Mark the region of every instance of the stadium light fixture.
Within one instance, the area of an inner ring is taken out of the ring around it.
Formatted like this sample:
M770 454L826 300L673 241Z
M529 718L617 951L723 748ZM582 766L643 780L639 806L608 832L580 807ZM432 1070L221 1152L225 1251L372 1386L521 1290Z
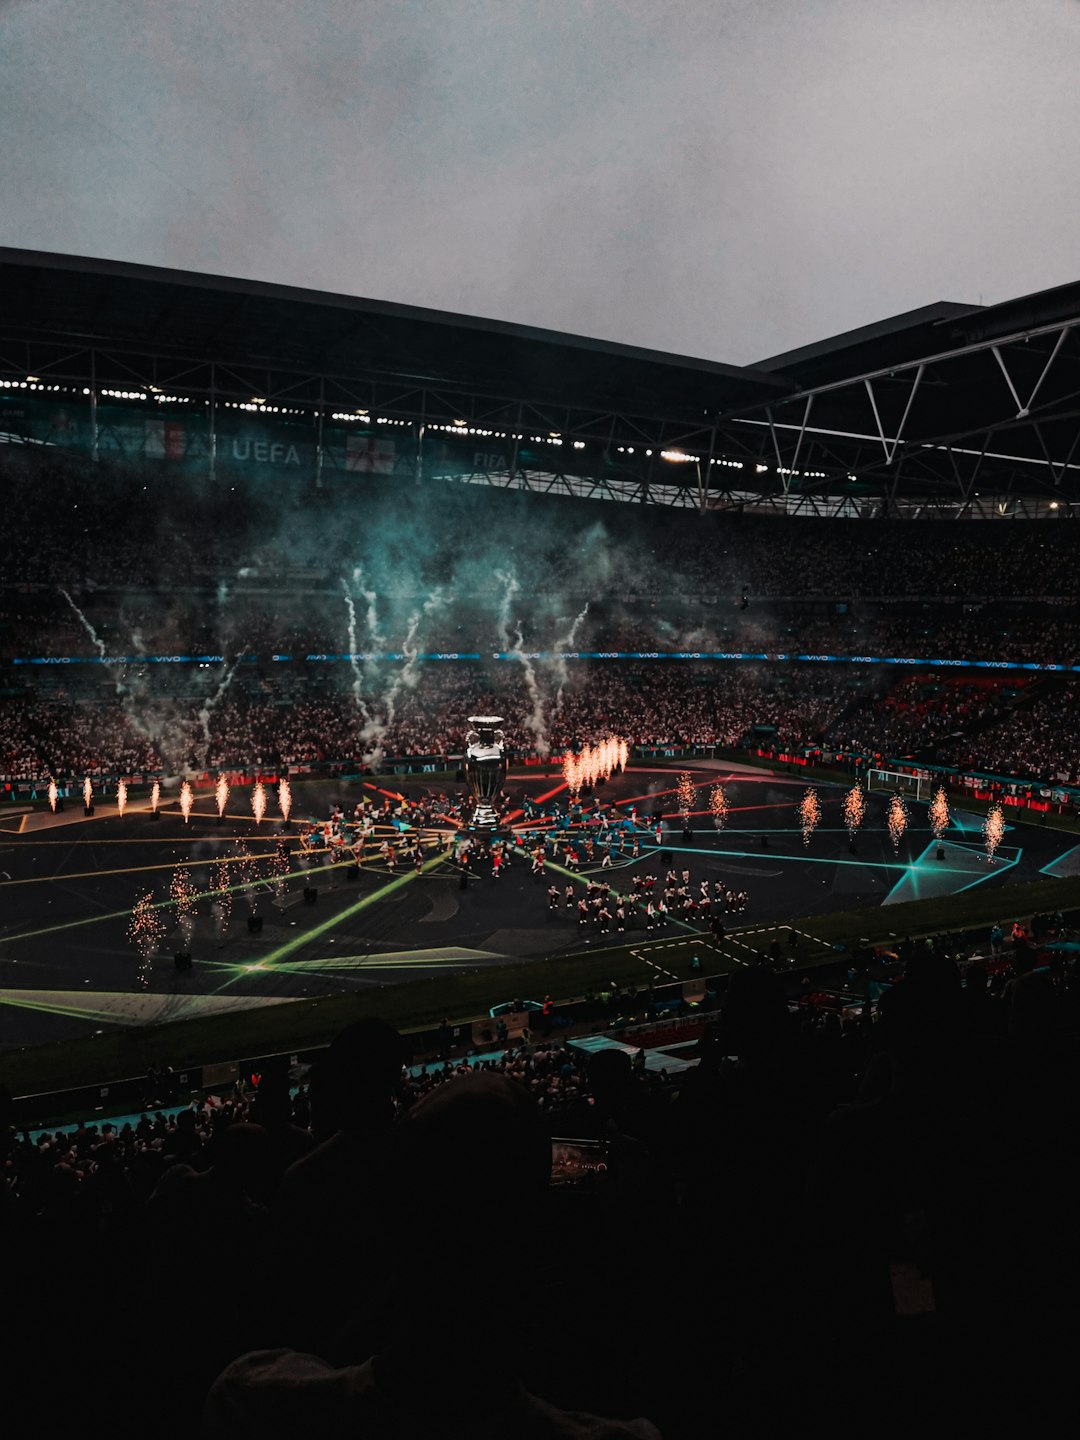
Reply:
M26 377L26 383L39 383L39 377L33 374L28 374Z

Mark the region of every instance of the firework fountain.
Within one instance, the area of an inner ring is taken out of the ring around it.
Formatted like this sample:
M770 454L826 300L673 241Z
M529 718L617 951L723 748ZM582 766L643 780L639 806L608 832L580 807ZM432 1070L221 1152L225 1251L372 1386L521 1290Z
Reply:
M284 825L288 826L292 803L291 788L287 779L283 778L279 782L277 793L278 804L282 817Z
M160 800L160 784L156 779L152 785L150 801L151 801L151 813L156 816L159 812Z
M995 859L996 853L1005 832L1005 824L1003 810L999 805L993 804L989 808L983 823L983 831L988 863L993 864Z
M281 840L277 844L272 862L272 872L274 879L274 891L275 901L281 904L284 900L288 891L288 879L291 869L291 864L287 841Z
M722 829L728 817L729 807L723 785L719 782L715 782L710 789L709 807L714 820L715 827L718 831Z
M677 804L678 812L684 823L688 822L690 815L695 803L696 791L691 774L684 771L679 773L676 788Z
M217 806L219 821L223 819L227 803L229 792L229 786L226 776L219 776L215 789L215 798Z
M215 863L213 877L213 909L215 913L219 943L224 943L232 915L232 894L231 890L232 878L228 859L222 858Z
M595 747L587 747L577 755L571 754L564 757L563 766L563 775L569 790L576 797L585 786L592 786L602 779L606 780L615 770L625 767L629 754L627 742L617 737L610 736Z
M239 881L243 887L244 898L247 904L250 916L255 916L258 908L258 888L260 877L258 859L246 846L240 845L234 862Z
M934 798L930 802L929 816L931 829L935 840L940 840L949 826L949 798L945 793L945 788L942 784L934 792Z
M178 926L182 937L182 950L190 953L196 915L197 893L192 883L187 867L178 866L173 873L170 885L170 899L174 907Z
M181 786L179 802L185 825L188 824L193 805L193 794L191 786L186 779Z
M900 841L906 830L908 823L908 811L905 799L901 793L895 791L890 800L887 813L886 822L894 852L898 852Z
M57 804L58 794L58 788L54 779L50 779L48 790L48 799L51 811L55 813Z
M865 817L865 798L861 786L856 784L846 793L843 804L843 814L844 822L849 834L849 841L853 843L856 835Z
M93 789L90 778L87 776L84 780L83 791L84 807L87 811L92 807Z
M117 790L117 807L119 816L123 817L126 808L128 796L127 786L124 780L119 780Z
M252 792L251 802L256 824L260 823L266 811L267 801L266 792L260 781L255 786Z
M139 898L133 908L128 928L128 934L139 954L138 984L144 989L149 987L151 962L164 936L165 926L154 900L153 892L147 892Z
M808 846L812 835L821 819L821 808L816 791L812 788L808 788L799 803L798 809L804 846Z

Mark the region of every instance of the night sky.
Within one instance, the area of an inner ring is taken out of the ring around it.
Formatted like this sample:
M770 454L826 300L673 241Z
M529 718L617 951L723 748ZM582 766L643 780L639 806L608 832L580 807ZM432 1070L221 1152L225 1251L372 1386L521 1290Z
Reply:
M1076 0L393 0L191 0L169 5L152 0L0 0L0 244L241 276L487 316L741 364L939 299L986 304L1080 278L1080 3Z

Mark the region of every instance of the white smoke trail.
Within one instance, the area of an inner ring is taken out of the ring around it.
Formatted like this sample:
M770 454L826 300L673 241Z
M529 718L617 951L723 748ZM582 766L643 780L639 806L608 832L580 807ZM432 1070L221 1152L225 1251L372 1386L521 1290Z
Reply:
M397 699L403 688L413 689L418 681L419 649L416 637L422 621L434 613L452 603L454 597L438 585L425 602L410 617L402 649L406 660L387 688L381 700L382 718L370 717L361 734L361 739L371 748L365 755L366 761L381 759L383 752L383 742L395 719Z
M82 624L99 653L102 660L106 659L106 652L104 643L98 635L94 627L66 589L59 586L59 590Z
M525 726L534 734L536 751L543 756L547 756L550 752L547 723L544 711L544 701L532 662L523 650L523 637L521 625L517 624L515 636L515 644L511 652L524 668L526 686L532 708L525 718Z
M586 601L584 608L575 616L567 632L554 640L554 654L552 665L557 685L555 700L555 709L557 714L562 714L563 691L569 677L566 660L562 658L562 652L573 651L580 628L588 615L590 602Z
M350 662L353 673L352 691L356 705L366 719L370 718L368 709L362 697L363 675L361 665L357 657L357 621L355 604L346 581L342 578L342 586L348 617L347 625Z
M504 588L497 619L497 626L502 652L508 653L523 665L531 709L525 720L525 725L535 737L535 747L538 753L546 756L550 751L547 722L544 712L544 701L532 662L523 649L523 633L520 621L516 622L514 640L510 639L511 609L513 600L520 590L519 582L511 572L496 571L496 578Z
M153 724L148 724L136 706L136 698L116 668L108 662L105 645L92 624L64 587L57 587L80 621L98 652L113 682L115 694L120 700L125 713L134 730L144 739L162 748L164 737Z
M365 675L363 664L354 657L358 654L357 642L358 624L354 590L366 601L365 623L368 637L367 648L381 651L385 646L385 640L380 630L377 605L378 595L376 589L365 587L363 567L357 564L353 568L351 585L344 577L341 582L348 616L348 630L350 661L353 673L352 689L355 702L365 720L370 723L370 710L363 697ZM367 663L369 680L374 678L377 663L369 659Z
M202 761L203 767L207 764L211 739L209 726L211 713L216 707L226 692L232 680L239 662L239 656L237 656L212 697L206 700L198 712L198 718L201 726L204 745Z
M496 579L504 586L504 592L500 604L497 625L502 652L511 651L510 630L511 605L514 597L521 589L514 574L500 570L495 572Z
M366 622L367 630L376 649L382 649L384 641L380 631L377 612L377 592L373 589L364 588L363 575L363 570L361 566L355 566L353 573L353 582L367 603Z

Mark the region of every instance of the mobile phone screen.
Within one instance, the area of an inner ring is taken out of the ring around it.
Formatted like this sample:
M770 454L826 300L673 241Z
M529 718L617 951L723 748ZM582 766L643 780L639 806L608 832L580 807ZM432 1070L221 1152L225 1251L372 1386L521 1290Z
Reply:
M551 1178L553 1184L568 1184L593 1183L604 1178L608 1173L607 1144L601 1141L560 1137L554 1137L552 1141L552 1171Z

